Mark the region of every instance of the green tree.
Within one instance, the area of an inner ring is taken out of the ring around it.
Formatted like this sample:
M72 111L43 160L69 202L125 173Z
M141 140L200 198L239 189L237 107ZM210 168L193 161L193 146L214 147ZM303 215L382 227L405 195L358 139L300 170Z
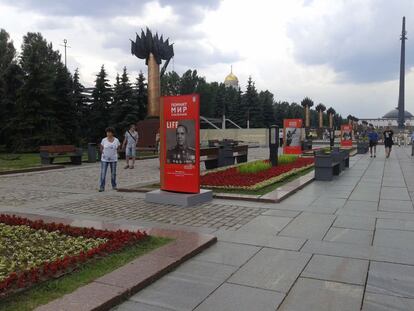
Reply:
M141 71L136 81L135 102L137 103L138 107L138 120L144 120L147 114L147 109L148 93L146 80L144 75Z
M8 33L4 29L0 29L0 111L3 113L0 113L0 145L5 145L9 147L12 144L14 136L12 131L13 123L15 119L17 94L22 84L22 72L20 67L16 62L16 51Z
M23 84L19 91L17 101L15 122L13 122L13 129L16 135L17 149L32 150L43 144L53 144L61 131L56 115L55 107L56 99L54 90L56 75L56 63L60 61L60 56L57 52L53 51L52 45L47 43L40 33L29 33L23 37L22 51L20 57L20 63L23 73Z
M124 67L122 77L116 76L116 83L114 89L114 99L113 103L114 107L113 120L112 120L115 125L116 132L120 134L117 135L122 135L129 126L131 124L136 124L139 119L139 107L138 103L134 100L134 96L133 89L130 82L127 71L126 67Z
M161 94L165 96L170 95L178 95L180 92L181 79L179 75L174 71L170 71L172 72L168 72L161 77Z
M92 142L98 142L105 133L105 128L110 126L111 107L113 92L107 78L107 74L103 64L100 71L96 76L95 87L92 93L91 116L90 121L91 131L91 135L88 139Z
M77 109L73 94L73 83L72 76L62 62L58 61L56 65L56 77L54 83L54 92L55 100L54 109L58 123L59 135L56 135L55 140L57 143L66 144L77 144L80 142L79 127L79 120L77 116Z
M89 106L87 102L87 99L84 94L85 88L80 81L80 75L77 67L73 76L73 87L72 85L73 91L72 96L76 111L76 116L78 121L79 129L79 135L81 139L82 143L86 143L88 138L90 135L90 119L89 121L90 115Z
M243 112L246 111L246 119L250 121L250 127L254 127L258 128L263 126L263 113L259 103L258 94L254 83L251 77L249 77L247 86L246 91L243 95L242 101L243 105L242 106Z
M275 118L273 105L274 103L274 95L270 92L267 90L265 91L261 91L259 94L259 99L260 105L262 109L263 121L263 125L266 127L270 127L270 126L275 124Z

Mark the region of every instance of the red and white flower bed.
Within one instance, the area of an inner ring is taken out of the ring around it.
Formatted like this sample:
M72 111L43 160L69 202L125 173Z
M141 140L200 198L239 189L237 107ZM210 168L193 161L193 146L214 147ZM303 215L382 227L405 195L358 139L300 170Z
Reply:
M129 245L135 244L148 236L145 232L117 231L99 230L91 228L82 228L56 223L46 223L40 220L34 221L25 218L0 214L0 258L0 298L14 292L31 286L39 282L52 278L57 277L74 270L92 258L101 257L120 250Z
M211 172L207 172L205 175L201 176L201 185L209 188L222 189L257 190L285 179L288 177L310 168L314 165L314 158L304 158L298 157L293 163L283 164L276 166L264 171L248 174L239 172L236 166Z

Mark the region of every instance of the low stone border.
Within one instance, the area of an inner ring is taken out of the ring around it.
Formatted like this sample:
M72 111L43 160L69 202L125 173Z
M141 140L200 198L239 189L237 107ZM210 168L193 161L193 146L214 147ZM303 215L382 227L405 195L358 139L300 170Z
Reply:
M99 229L118 230L145 230L149 235L174 239L175 240L149 253L139 257L127 264L58 299L52 301L45 305L37 307L36 311L98 311L108 310L121 303L126 299L160 278L177 267L185 261L206 249L218 240L215 236L190 232L172 230L156 228L146 229L138 226L107 223L103 222L86 220L86 221L67 218L58 218L38 215L34 214L16 213L7 213L13 214L33 220L41 219L46 222L57 222L80 227L95 227Z
M4 171L0 171L0 175L8 175L12 174L25 173L41 171L45 171L50 170L66 168L65 167L64 165L50 165L46 166L31 168L21 169Z

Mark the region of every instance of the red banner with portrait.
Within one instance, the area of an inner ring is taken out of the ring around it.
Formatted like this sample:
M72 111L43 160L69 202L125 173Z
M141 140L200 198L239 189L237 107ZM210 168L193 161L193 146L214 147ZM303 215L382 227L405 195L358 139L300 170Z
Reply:
M283 154L302 154L302 119L284 119L283 123L284 127L283 134Z
M165 96L161 98L160 113L161 118L160 127L160 170L161 190L188 193L200 193L200 160L199 116L199 94L190 94L192 95L172 96Z
M352 126L348 124L344 125L341 125L341 139L340 141L341 147L352 147Z

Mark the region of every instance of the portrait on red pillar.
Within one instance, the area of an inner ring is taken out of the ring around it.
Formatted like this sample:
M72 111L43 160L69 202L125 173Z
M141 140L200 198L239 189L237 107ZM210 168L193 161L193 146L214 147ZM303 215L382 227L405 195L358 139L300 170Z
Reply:
M198 94L190 94L192 95L174 96L166 96L161 98L161 119L160 138L161 142L160 163L161 190L170 191L188 193L199 193L200 189L199 140L199 98Z

